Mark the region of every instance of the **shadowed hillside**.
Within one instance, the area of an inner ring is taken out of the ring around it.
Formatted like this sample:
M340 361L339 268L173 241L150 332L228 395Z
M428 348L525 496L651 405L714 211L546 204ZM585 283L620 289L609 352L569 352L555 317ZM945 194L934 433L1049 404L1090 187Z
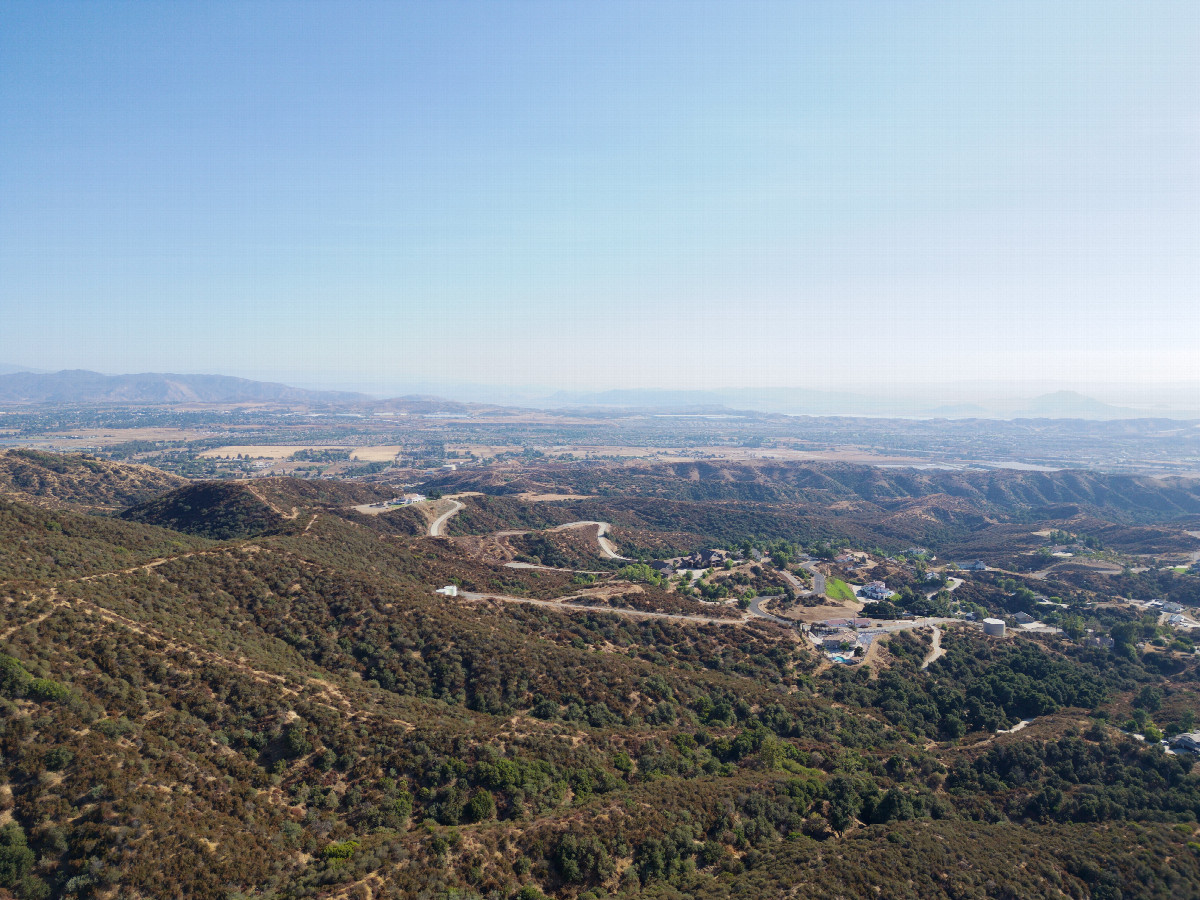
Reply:
M338 509L374 502L392 496L389 491L357 483L307 480L292 478L265 478L252 481L201 482L187 485L148 502L140 504L122 513L122 517L134 521L171 528L185 533L223 540L250 536L277 529L297 520L304 509L333 507Z

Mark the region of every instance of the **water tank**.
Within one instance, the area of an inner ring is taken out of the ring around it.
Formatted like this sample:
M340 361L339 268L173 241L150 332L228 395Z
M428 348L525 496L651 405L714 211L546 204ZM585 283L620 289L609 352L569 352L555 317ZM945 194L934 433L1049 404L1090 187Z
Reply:
M985 618L983 622L984 633L989 636L1002 637L1005 635L1005 624L1003 620L992 618Z

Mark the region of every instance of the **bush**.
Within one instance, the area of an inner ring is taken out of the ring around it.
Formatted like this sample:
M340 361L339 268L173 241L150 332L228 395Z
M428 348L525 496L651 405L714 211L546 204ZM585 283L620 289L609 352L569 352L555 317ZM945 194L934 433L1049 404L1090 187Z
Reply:
M327 846L322 853L324 859L332 861L339 862L351 859L360 845L358 841L354 840L348 840L342 842L334 843Z
M67 767L72 761L74 757L73 752L64 747L55 747L46 753L43 759L44 764L47 769L51 771L59 771Z

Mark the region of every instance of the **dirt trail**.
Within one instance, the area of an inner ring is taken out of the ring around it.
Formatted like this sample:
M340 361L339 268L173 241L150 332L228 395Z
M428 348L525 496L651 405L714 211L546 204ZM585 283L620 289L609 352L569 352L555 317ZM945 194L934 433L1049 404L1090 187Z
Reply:
M56 587L50 587L46 595L34 598L30 602L44 601L51 604L51 609L34 618L12 625L0 633L0 640L8 640L20 629L42 623L60 609L67 607L79 609L106 622L159 642L171 650L215 663L262 682L270 684L287 696L300 696L300 691L287 685L288 679L284 676L253 667L239 658L231 658L191 642L168 637L155 629L84 598L65 599L60 596ZM316 676L305 676L305 684L316 688L323 698L320 702L330 708L339 708L352 719L367 717L386 720L410 730L415 727L410 723L356 707L339 688ZM148 571L171 561L199 556L220 554L235 551L258 552L264 549L253 544L207 550L195 551L171 557L161 558L126 569L65 580L61 583L82 583L98 579L131 574L144 570Z
M932 625L932 645L930 650L921 665L922 670L927 669L932 663L945 654L945 650L941 647L941 639L942 633L940 629L937 625Z
M51 609L33 619L18 623L11 626L0 633L0 641L5 641L12 637L17 631L25 627L31 626L35 626L43 622L57 611L58 606L54 605Z
M286 520L295 520L299 515L299 509L296 507L292 507L291 513L286 513L265 497L252 485L246 483L246 489L261 502L282 518Z
M251 549L248 547L230 547L214 549L194 551L170 557L163 557L125 569L110 572L98 573L73 579L65 579L66 583L77 582L86 582L99 579L131 574L141 570L149 571L170 562L199 556L223 554L238 549Z

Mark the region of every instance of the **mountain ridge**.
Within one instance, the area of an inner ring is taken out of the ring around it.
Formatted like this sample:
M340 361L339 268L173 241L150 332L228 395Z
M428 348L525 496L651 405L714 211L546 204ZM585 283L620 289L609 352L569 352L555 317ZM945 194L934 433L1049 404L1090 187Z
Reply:
M0 402L28 403L164 403L309 402L366 402L372 399L368 395L334 391L311 391L273 382L265 382L223 375L156 373L108 375L87 370L65 370L46 374L23 372L0 374Z

